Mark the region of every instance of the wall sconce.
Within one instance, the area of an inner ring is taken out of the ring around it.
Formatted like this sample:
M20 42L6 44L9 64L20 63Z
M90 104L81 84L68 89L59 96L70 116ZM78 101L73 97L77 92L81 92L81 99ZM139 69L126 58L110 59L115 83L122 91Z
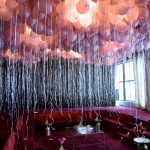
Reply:
M134 130L136 130L136 127L134 127Z
M130 132L127 132L128 136Z
M48 140L54 140L52 138Z
M142 125L142 122L140 122L140 125Z
M123 137L120 138L123 139Z

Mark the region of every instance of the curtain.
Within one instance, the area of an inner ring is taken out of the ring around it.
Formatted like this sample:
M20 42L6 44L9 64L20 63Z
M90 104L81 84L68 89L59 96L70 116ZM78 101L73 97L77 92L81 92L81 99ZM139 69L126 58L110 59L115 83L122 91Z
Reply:
M144 51L140 51L142 52L135 53L133 57L133 63L134 73L135 89L135 104L137 108L146 109L147 109L147 101L146 86L146 80L145 59Z

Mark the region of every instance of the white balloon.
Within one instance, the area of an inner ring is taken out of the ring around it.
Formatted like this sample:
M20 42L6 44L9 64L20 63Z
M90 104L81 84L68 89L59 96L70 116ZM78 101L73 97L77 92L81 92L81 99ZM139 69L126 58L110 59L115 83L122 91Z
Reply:
M75 8L73 9L68 10L67 15L67 19L71 22L77 22L78 20L78 13Z
M79 15L79 21L82 26L86 27L90 25L92 21L92 17L91 17L90 13L87 13L83 15Z
M76 5L79 0L65 0L65 3L69 10L70 9L76 8Z

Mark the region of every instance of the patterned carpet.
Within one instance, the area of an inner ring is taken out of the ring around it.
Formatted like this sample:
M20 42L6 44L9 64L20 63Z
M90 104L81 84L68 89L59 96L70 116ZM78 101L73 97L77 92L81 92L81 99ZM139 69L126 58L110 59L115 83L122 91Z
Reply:
M35 133L35 137L34 142L35 140L35 146L36 150L41 150L39 149L48 150L59 150L60 144L58 141L59 138L64 137L65 137L65 131L52 131L50 136L49 137L43 136L42 132L39 132ZM136 149L136 145L132 144L129 145L129 144L122 142L122 141L115 138L115 134L105 129L102 130L105 132L105 150L134 150ZM80 137L76 137L74 141L75 145L84 144L97 142L97 140L93 138L92 137L92 136L84 136ZM74 148L74 150L95 150L104 149L103 146L104 145L96 145L92 146L89 146ZM66 141L65 141L63 145L65 150L71 150L73 149L72 146L68 140ZM103 140L103 135L101 134L95 136L101 140Z

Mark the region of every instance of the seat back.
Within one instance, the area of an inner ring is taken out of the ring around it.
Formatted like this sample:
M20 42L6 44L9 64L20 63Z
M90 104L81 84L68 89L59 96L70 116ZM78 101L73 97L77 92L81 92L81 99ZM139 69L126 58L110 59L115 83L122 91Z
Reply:
M21 130L22 127L24 123L23 120L22 115L20 115L16 123L17 129L20 130Z

